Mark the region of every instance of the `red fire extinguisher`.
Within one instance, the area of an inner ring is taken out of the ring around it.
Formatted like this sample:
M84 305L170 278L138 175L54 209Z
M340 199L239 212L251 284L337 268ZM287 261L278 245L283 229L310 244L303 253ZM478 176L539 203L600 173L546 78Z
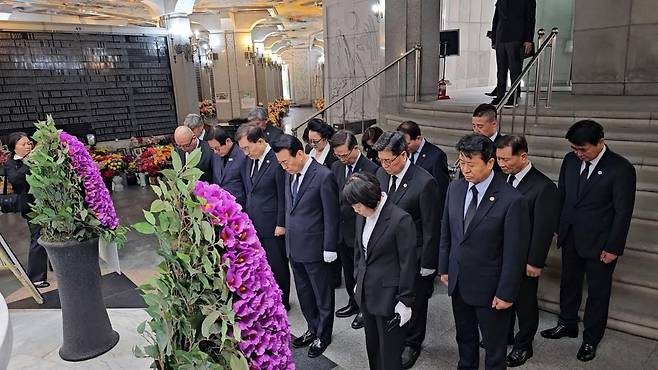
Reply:
M447 94L447 85L445 80L441 79L438 83L438 100L443 100L450 99L450 98Z

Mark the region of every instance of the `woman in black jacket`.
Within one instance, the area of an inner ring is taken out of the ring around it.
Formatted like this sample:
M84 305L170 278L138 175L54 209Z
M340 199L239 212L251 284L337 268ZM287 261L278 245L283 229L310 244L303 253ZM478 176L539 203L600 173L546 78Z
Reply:
M321 119L317 118L312 118L308 124L308 142L312 148L309 155L319 163L331 169L332 164L337 160L329 143L331 138L335 132L334 128L330 125L326 123Z
M29 185L26 178L30 171L28 167L23 163L23 159L28 156L32 149L32 142L25 132L17 132L10 134L7 147L12 154L5 166L7 179L12 186L14 193L21 195L19 198L19 209L22 215L27 221L31 236L30 249L29 248L27 275L34 284L35 288L45 288L49 286L47 279L47 269L48 259L46 251L42 246L38 244L38 239L40 235L41 227L31 223L28 215L31 211L30 204L33 200L33 196L29 194Z

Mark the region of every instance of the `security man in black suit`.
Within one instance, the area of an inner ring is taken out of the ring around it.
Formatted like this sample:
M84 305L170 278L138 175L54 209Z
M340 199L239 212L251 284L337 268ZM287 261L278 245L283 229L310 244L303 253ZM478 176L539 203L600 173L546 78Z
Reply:
M240 148L248 158L242 167L242 176L245 180L246 198L245 210L252 221L256 230L277 283L282 292L282 301L286 310L290 309L289 301L290 289L290 270L285 245L285 174L283 170L277 163L275 155L269 144L265 141L263 129L254 124L247 123L240 126L236 132L235 136Z
M513 347L506 360L508 367L516 367L525 363L533 354L532 343L538 328L539 316L537 297L538 282L544 266L548 252L558 225L560 208L560 200L557 187L553 181L537 169L529 160L527 140L522 136L508 135L498 141L496 154L497 160L508 183L524 195L528 204L530 227L530 241L526 265L517 301L512 308L518 318L519 331L515 337ZM514 333L515 314L511 316L510 333Z
M472 118L472 129L474 133L488 137L496 145L500 139L505 136L498 131L497 114L496 107L487 103L479 105L474 111ZM494 172L498 173L501 172L500 167L496 161L493 168ZM464 176L460 173L459 177L461 178Z
M407 369L413 366L420 353L421 346L425 338L426 330L428 301L433 291L433 281L437 270L442 206L440 202L443 198L436 180L425 170L411 163L409 159L404 136L401 132L384 132L372 148L378 151L378 156L382 164L382 168L378 170L377 175L382 191L387 193L390 201L411 215L416 228L416 241L418 262L414 290L416 296L412 310L413 314L406 334L405 343L401 358L402 368Z
M455 319L459 358L458 369L477 369L479 365L479 327L484 343L486 369L506 369L507 335L512 312L510 308L516 300L527 259L529 229L527 205L522 195L506 182L504 177L493 172L495 149L492 141L480 134L471 134L462 138L456 145L464 178L452 182L449 187L442 223L439 269L441 280L448 288L448 293L452 298L453 314Z
M352 175L343 189L343 197L359 215L356 222L355 258L357 263L356 278L356 298L364 316L367 353L371 370L394 370L401 369L400 359L405 337L404 327L411 317L414 297L414 285L417 265L415 228L411 216L388 200L386 193L381 191L379 183L375 175L365 172Z
M340 200L340 224L338 242L338 252L345 276L345 287L349 297L349 303L336 311L336 317L343 318L357 315L350 326L355 329L363 328L363 319L358 306L354 298L354 290L355 282L354 278L355 254L354 246L355 236L355 225L356 215L351 204L346 203L341 195ZM366 172L375 174L379 167L362 154L355 136L351 131L342 130L332 135L331 146L337 160L332 165L332 171L337 181L339 190L341 193L347 180L353 173Z
M201 150L201 158L196 167L202 171L201 180L209 183L213 183L213 162L214 152L206 142L197 138L191 129L186 126L180 126L176 128L174 135L174 140L177 152L181 158L183 164L185 164L188 155L198 148Z
M557 327L540 332L543 337L553 339L578 336L578 312L581 305L583 278L587 277L588 295L583 320L584 324L583 341L576 357L582 361L591 361L595 356L597 347L604 334L607 321L613 274L619 256L623 254L633 212L636 188L636 172L632 164L606 146L603 127L595 121L585 120L573 124L566 135L573 151L566 155L561 166L558 186L561 200L561 215L558 232L558 246L562 248L562 263L560 293L560 313Z
M292 342L293 347L298 348L310 345L307 356L314 357L320 356L331 342L335 303L335 297L332 285L332 270L330 263L337 259L337 242L340 214L338 188L335 178L331 170L312 159L305 153L302 143L295 137L284 133L272 146L279 164L287 172L285 188L286 198L286 246L295 281L296 290L302 311L308 325L307 332Z
M277 140L283 133L281 129L268 123L268 112L266 108L262 107L256 107L250 111L247 117L248 123L253 123L260 127L263 130L265 139L270 144Z

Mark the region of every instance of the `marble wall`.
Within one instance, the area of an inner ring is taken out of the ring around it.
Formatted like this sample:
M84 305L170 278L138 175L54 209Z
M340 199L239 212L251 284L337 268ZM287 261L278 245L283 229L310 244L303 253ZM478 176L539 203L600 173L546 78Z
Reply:
M318 73L318 60L322 54L319 50L306 47L292 48L285 51L281 54L283 61L287 64L290 90L290 97L293 103L299 105L311 105L312 101L320 97L316 93L320 90L317 88L318 80L316 77Z

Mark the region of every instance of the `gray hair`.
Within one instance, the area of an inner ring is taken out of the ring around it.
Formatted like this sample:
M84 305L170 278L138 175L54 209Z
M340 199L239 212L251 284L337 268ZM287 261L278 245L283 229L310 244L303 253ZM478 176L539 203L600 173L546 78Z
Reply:
M203 123L200 116L197 114L188 114L185 119L183 125L189 127L187 128L194 129L203 126Z
M256 120L262 121L268 119L268 112L266 108L262 107L257 107L250 111L247 118L249 121Z
M330 141L331 147L334 148L338 146L344 145L350 150L354 149L358 144L357 140L355 136L351 131L345 130L340 130L333 135Z
M404 134L398 131L390 131L388 132L384 132L374 144L372 148L376 151L391 151L395 155L399 155L406 150L406 146L407 146Z

